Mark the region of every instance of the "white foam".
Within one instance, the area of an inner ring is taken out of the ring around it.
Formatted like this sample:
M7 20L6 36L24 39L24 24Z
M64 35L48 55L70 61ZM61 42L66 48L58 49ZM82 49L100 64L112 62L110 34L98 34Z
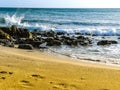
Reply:
M15 15L17 14L15 14L11 16L7 14L7 15L4 16L5 21L7 25L11 24L9 25L15 24L16 25L20 25L22 20L24 17L25 16L19 16L19 17Z

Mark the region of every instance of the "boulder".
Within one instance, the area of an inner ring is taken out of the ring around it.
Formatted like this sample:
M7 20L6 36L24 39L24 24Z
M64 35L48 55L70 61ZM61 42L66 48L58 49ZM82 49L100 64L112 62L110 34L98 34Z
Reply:
M118 44L118 42L114 40L110 40L111 44Z
M110 45L111 43L107 40L102 40L98 42L97 41L97 45Z
M0 29L0 39L10 39L10 35L4 32L4 31Z
M34 42L29 43L33 45L33 47L39 48L39 45L43 43L40 41L32 41Z
M78 43L83 46L87 46L91 44L89 40L85 40Z
M20 44L19 43L18 48L22 49L26 49L33 50L33 46L30 44Z
M46 32L47 37L55 37L56 35L56 34L53 30L49 30L51 31Z
M112 40L102 40L98 42L97 45L108 45L113 44L117 44L119 42Z
M62 42L58 40L53 40L53 44L54 46L58 46L62 45Z

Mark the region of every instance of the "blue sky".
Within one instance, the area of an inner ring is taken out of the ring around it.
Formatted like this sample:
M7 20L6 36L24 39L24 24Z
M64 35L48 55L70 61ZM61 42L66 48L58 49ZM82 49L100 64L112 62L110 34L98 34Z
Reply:
M0 0L0 7L33 7L48 8L48 7L55 8L120 8L120 1L118 0Z

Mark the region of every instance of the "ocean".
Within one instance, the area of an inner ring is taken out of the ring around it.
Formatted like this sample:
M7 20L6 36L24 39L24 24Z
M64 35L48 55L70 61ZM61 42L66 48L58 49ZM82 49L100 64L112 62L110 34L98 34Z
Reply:
M64 8L0 8L0 26L6 26L17 25L15 26L27 28L32 31L32 30L36 29L42 31L53 30L57 32L57 31L66 32L72 35L73 35L76 33L80 33L84 35L89 34L91 35L89 36L92 40L93 41L93 45L84 47L83 46L75 47L64 46L58 47L50 47L50 50L63 55L63 54L71 57L74 58L80 59L81 57L85 57L84 58L88 56L92 58L91 60L96 61L96 58L100 60L102 62L114 64L120 64L120 40L118 39L120 36L120 9L118 8L115 9L111 8L106 9L104 8L68 8L70 9ZM115 40L119 43L117 44L106 46L97 46L96 42L104 38L102 37L105 37L105 39ZM103 60L103 58L106 58L106 60ZM96 36L91 36L94 35Z

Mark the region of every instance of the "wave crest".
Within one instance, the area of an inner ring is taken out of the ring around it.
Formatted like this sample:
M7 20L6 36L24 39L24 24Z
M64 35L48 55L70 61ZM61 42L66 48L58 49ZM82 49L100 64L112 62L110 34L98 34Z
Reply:
M4 16L5 22L7 25L14 25L12 24L17 25L21 25L21 22L24 17L25 16L18 16L15 14L11 16L7 14L7 15Z

